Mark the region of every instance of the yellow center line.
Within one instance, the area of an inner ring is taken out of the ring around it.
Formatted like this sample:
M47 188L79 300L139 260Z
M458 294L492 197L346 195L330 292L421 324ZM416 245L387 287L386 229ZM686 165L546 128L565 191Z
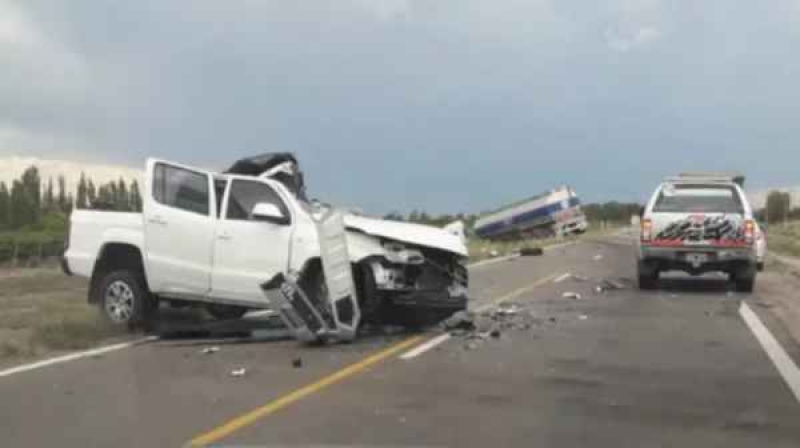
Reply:
M272 401L262 406L235 418L215 428L192 439L190 443L191 446L205 446L216 442L243 428L251 425L259 420L276 412L310 395L360 373L401 351L421 341L424 336L413 336L404 340L319 380Z
M232 419L211 430L196 437L190 441L190 446L205 446L216 442L290 405L326 388L358 374L396 354L401 352L422 341L426 336L421 335L408 338L319 380L276 399L260 407ZM481 311L494 305L517 297L553 280L558 274L553 274L538 280L533 283L510 292L479 307L476 311Z

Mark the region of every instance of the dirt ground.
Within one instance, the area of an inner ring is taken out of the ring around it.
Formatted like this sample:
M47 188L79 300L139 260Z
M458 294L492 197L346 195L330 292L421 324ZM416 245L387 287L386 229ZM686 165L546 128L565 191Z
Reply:
M759 274L757 281L757 289L763 293L758 295L776 317L780 320L782 325L795 341L800 342L800 293L800 270L782 263L773 260L768 262L765 271Z
M86 300L87 282L84 278L69 277L53 267L37 269L0 269L0 365L8 365L65 351L88 348L108 341L127 336L126 332L114 329L107 325L95 307L89 305Z

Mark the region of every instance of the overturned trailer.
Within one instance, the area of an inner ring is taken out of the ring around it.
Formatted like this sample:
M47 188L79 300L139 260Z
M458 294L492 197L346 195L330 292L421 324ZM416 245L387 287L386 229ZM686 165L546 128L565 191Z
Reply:
M587 220L581 209L581 202L574 190L566 185L553 190L507 206L483 216L475 222L474 231L480 238L503 240L503 239L538 238L583 233L587 228Z

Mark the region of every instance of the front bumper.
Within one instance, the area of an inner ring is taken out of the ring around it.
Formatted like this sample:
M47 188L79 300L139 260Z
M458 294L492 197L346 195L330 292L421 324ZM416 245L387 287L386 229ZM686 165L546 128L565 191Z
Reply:
M416 291L407 293L393 294L388 297L381 320L385 323L407 326L424 326L436 324L458 312L467 309L468 299L466 295L451 296L448 291Z
M454 312L466 309L467 305L467 295L451 296L448 291L416 291L412 292L391 295L388 299L390 304L396 307L401 307L409 309L452 310Z

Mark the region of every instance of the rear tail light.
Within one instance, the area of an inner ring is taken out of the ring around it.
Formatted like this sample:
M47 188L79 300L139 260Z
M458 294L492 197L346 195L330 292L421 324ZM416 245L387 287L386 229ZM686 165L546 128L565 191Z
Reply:
M650 241L652 238L652 221L649 219L644 219L641 223L641 241Z
M744 227L744 235L746 243L753 243L755 239L755 223L751 220L746 220Z

